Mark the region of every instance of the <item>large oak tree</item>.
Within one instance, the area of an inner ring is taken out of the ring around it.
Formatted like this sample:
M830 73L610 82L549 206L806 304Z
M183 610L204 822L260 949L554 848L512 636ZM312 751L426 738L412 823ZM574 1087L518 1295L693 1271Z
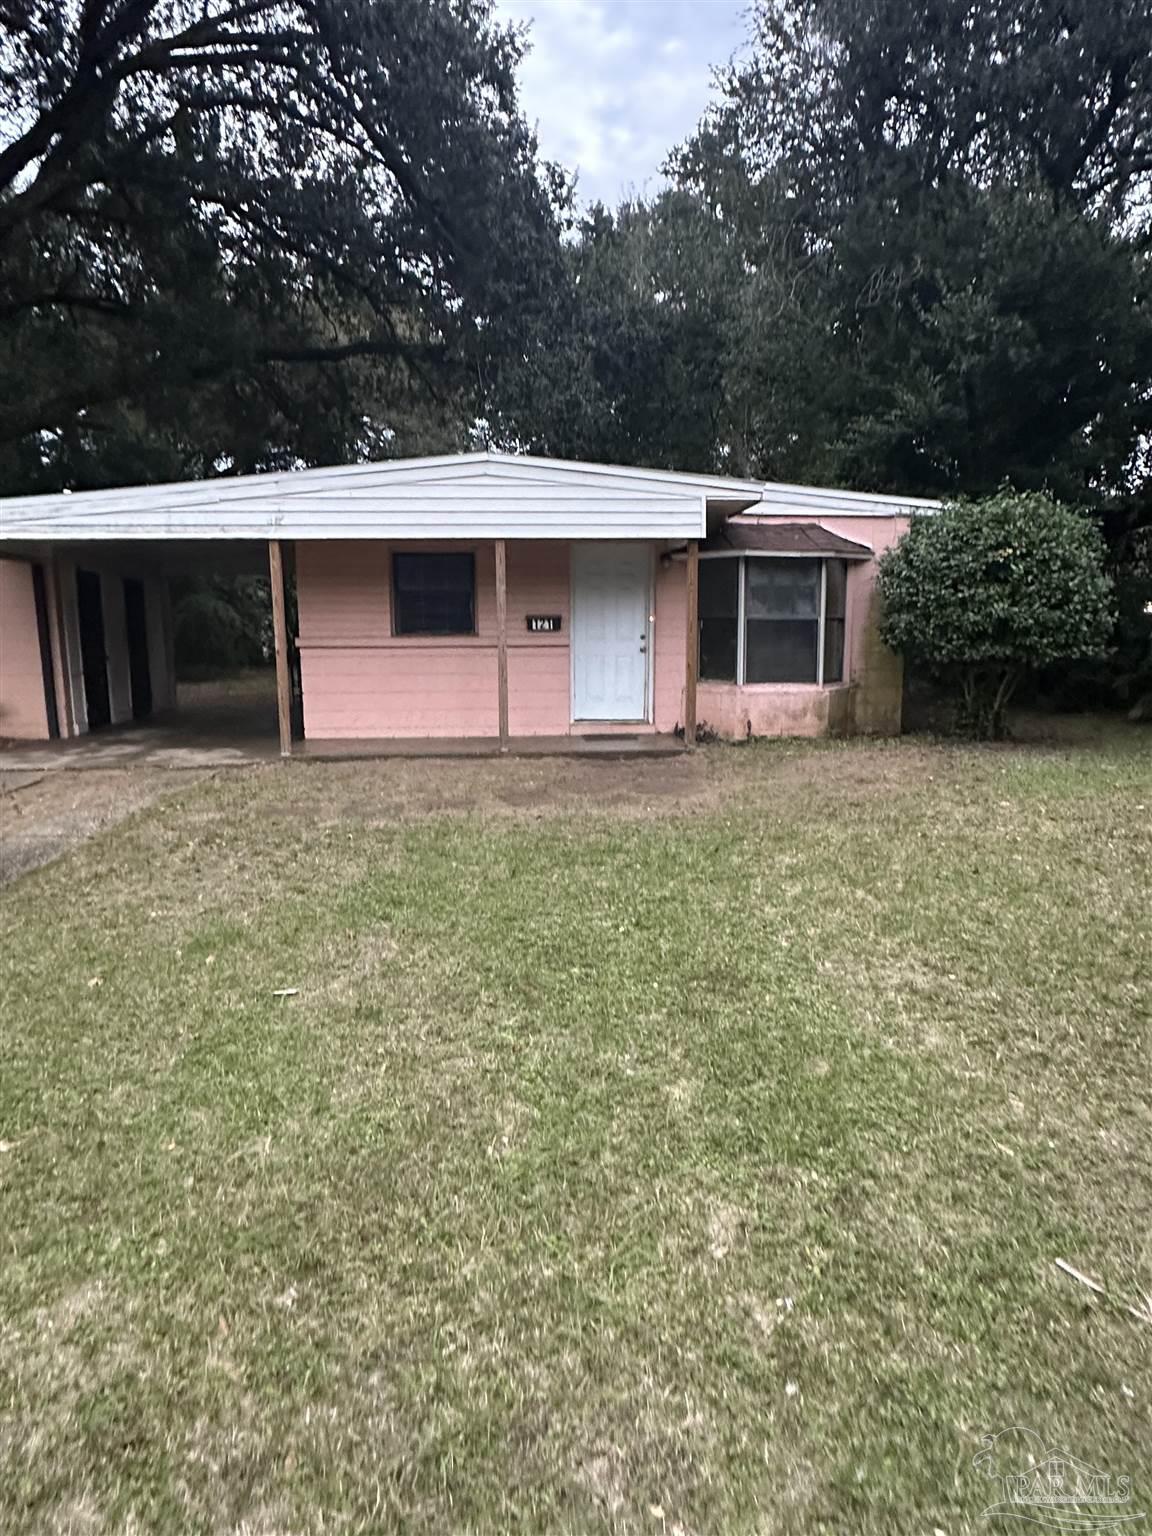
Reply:
M378 451L390 442L407 449L458 445L493 355L518 351L560 272L558 219L567 192L558 173L538 161L534 138L518 111L515 86L520 37L494 24L487 0L0 0L0 491L239 470Z
M739 462L765 473L926 492L991 491L1004 477L1078 500L1105 500L1134 488L1141 445L1152 427L1152 306L1148 303L1152 230L1152 7L1140 0L759 0L750 53L726 72L720 104L674 160L673 169L738 243L743 271L727 345L729 448Z

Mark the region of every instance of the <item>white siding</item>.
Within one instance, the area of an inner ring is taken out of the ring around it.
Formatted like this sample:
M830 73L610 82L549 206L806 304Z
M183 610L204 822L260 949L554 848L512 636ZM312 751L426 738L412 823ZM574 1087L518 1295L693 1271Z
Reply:
M704 535L708 505L733 511L756 504L761 492L756 483L634 469L485 455L426 461L401 461L108 491L0 500L0 540L69 540L86 542L119 539L479 539L531 537L537 539L685 539Z

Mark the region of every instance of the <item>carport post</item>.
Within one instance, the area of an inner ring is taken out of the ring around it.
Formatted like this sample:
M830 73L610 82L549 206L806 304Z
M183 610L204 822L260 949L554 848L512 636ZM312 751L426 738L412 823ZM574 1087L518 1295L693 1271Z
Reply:
M291 688L283 564L280 540L271 540L268 547L277 689L277 707L281 756L286 758L291 755L292 745L291 704Z
M45 564L50 618L50 633L53 670L57 701L57 717L61 738L70 738L77 734L70 674L59 562L54 552Z
M697 684L699 653L699 540L690 540L687 545L686 600L686 666L684 696L684 740L687 747L695 747L697 737Z
M495 543L495 571L497 638L498 726L500 751L507 752L509 743L509 710L508 687L506 547L505 540L499 538Z

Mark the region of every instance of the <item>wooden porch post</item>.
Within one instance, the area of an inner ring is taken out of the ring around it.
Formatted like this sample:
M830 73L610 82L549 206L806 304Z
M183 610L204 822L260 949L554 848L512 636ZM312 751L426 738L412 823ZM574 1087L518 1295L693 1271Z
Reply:
M499 741L501 753L508 751L509 729L507 631L506 552L506 542L499 538L495 543L495 573L496 595Z
M291 707L291 685L283 566L281 544L279 540L271 540L268 547L277 688L277 706L281 757L291 756L292 744Z
M686 640L686 668L684 698L684 738L686 746L694 747L696 743L697 725L697 687L699 648L699 546L697 540L690 540L687 547Z

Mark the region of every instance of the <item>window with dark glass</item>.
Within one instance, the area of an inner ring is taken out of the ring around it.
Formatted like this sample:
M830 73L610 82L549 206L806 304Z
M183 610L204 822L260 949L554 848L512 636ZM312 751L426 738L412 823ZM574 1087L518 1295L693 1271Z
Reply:
M700 678L751 684L778 683L834 683L843 681L846 598L846 564L843 560L745 555L701 560L699 582ZM740 623L745 627L740 645Z
M797 682L815 683L818 679L818 651L820 612L820 561L803 559L746 559L745 617L746 621L745 683Z
M823 655L823 683L841 682L843 678L843 663L846 603L846 561L830 559L825 562L825 589Z
M699 675L702 679L735 682L737 678L739 583L741 561L736 558L705 559L700 565L698 598L700 638Z
M475 561L472 553L396 552L392 558L393 594L393 632L397 635L462 635L475 633Z

